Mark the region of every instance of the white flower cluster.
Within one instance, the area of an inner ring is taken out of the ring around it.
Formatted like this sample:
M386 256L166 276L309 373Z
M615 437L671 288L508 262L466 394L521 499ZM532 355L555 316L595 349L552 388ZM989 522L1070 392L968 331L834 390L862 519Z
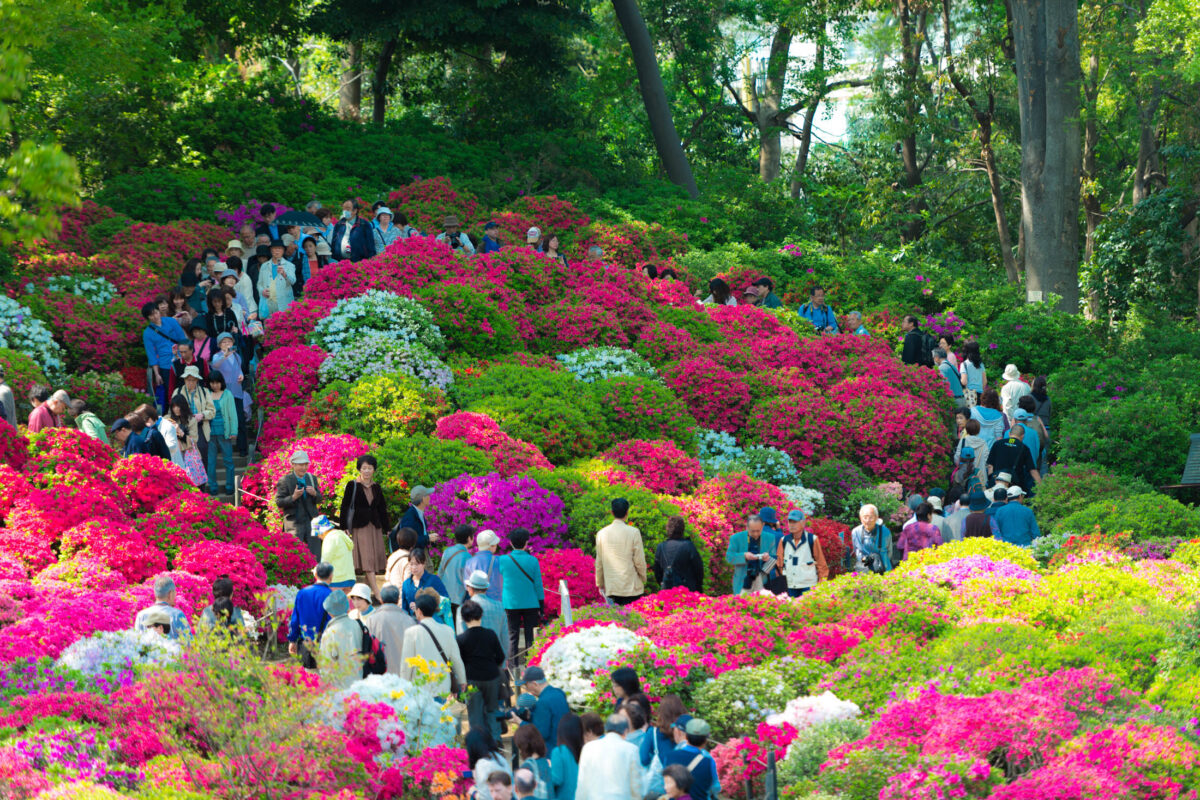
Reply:
M117 669L141 665L156 665L174 661L180 653L180 647L176 642L149 631L122 630L118 631L103 631L76 641L63 651L55 663L56 667L77 670L88 675L97 675L109 669Z
M381 722L376 731L383 752L377 758L382 767L391 764L406 751L414 756L425 748L454 744L456 732L456 722L446 705L437 701L430 686L418 686L389 672L383 675L373 675L353 683L347 689L332 694L322 713L322 722L344 732L346 717L344 700L351 695L356 695L366 704L386 704L396 710L396 719Z
M60 373L64 369L62 348L54 340L49 329L26 307L4 295L0 295L0 347L16 350L32 358L48 376Z
M589 628L563 636L551 644L542 655L541 664L549 683L563 690L572 706L579 708L584 706L588 697L594 690L593 673L620 653L632 650L640 644L649 644L650 640L618 625L607 625Z
M800 731L809 727L837 720L855 719L861 715L861 708L853 702L840 700L831 692L827 691L820 695L799 697L790 701L782 713L769 716L766 720L768 724L777 727L787 723Z
M117 291L114 285L104 277L96 276L64 275L54 275L47 280L47 291L69 293L86 299L95 306L99 306L107 304L117 296ZM28 285L28 291L33 292L33 285Z
M386 334L401 344L419 344L438 354L445 351L445 342L432 314L416 300L380 290L371 290L361 295L341 301L318 323L308 341L332 353L355 344L359 340L368 335L377 333Z
M773 447L758 445L741 448L732 434L722 431L702 430L699 435L699 450L698 459L704 472L708 476L732 473L744 473L757 479L778 485L800 485L800 477L790 456L785 452Z
M824 507L824 496L822 491L805 488L800 483L781 485L779 487L793 505L804 510L806 515L811 516L815 514Z
M356 340L353 347L345 347L335 351L319 367L319 378L323 385L337 380L352 382L364 377L398 372L417 379L427 386L446 391L453 382L453 371L430 350L421 344L412 344L399 341L391 333L371 333Z
M615 377L639 377L658 379L658 374L652 365L636 352L613 346L593 346L557 356L556 359L579 381L589 383Z

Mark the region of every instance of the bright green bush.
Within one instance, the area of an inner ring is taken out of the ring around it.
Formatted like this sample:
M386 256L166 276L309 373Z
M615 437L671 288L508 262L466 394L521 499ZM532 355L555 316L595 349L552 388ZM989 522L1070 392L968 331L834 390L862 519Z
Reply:
M787 750L787 758L778 765L779 785L786 786L816 779L820 772L820 768L828 759L829 751L839 746L866 737L871 725L861 719L826 722L803 729Z
M421 485L432 487L465 473L475 476L485 475L493 470L493 460L489 455L458 440L443 440L419 434L389 438L373 452L380 465L375 479L381 484L392 511L401 511L407 506L410 487ZM352 462L348 467L348 474L354 467Z
M95 198L97 202L139 221L161 223L184 219L214 220L216 208L211 198L188 178L168 169L149 169L139 173L131 173L110 178Z
M87 237L95 251L100 252L106 250L111 245L113 237L118 233L126 230L134 224L134 220L127 215L119 214L99 221L87 228Z
M537 481L539 485L556 495L564 502L564 517L570 519L576 500L588 491L609 484L595 476L586 475L574 469L561 467L551 470L536 468L528 470L525 474Z
M516 350L520 344L515 325L487 295L473 288L459 285L432 284L419 292L418 296L432 313L450 352L465 353L481 358L505 354Z
M1200 517L1193 510L1170 497L1157 493L1146 493L1119 500L1101 500L1089 504L1082 509L1062 519L1058 526L1062 531L1088 535L1098 526L1102 534L1131 533L1135 542L1158 537L1178 537L1186 540L1200 536Z
M1057 435L1059 458L1067 461L1099 463L1121 474L1139 477L1156 486L1174 484L1180 480L1189 445L1189 438L1194 422L1182 409L1150 393L1139 393L1123 399L1109 400L1078 410L1064 417Z
M574 377L562 370L526 366L515 363L492 364L480 374L459 379L451 393L458 407L465 408L482 399L497 396L524 397L532 396L549 397L558 397L582 394Z
M442 391L427 388L414 379L399 373L390 374L366 377L352 385L344 382L334 382L318 395L318 400L334 391L341 396L343 404L339 416L339 430L357 436L365 441L380 443L392 438L432 432L439 417L449 413L449 408Z
M487 397L468 406L466 410L486 414L498 423L502 430L515 438L535 444L552 464L561 465L606 448L610 442L600 409L586 392L556 397L533 395L521 397L504 395Z
M931 679L942 677L941 665L931 661L926 654L921 642L914 638L901 635L888 636L877 634L859 645L845 657L847 662L834 668L821 686L829 688L837 697L855 702L867 714L885 707L910 687L919 686Z
M1184 618L1180 610L1162 602L1117 600L1110 604L1095 608L1067 629L1066 634L1068 638L1079 637L1077 646L1093 654L1092 664L1121 680L1123 685L1140 692L1146 691L1157 676L1159 655L1168 644L1168 638Z
M999 317L980 339L986 362L994 367L990 372L997 377L1005 364L1013 363L1024 373L1048 375L1067 363L1083 361L1102 355L1103 332L1096 324L1087 322L1081 316L1055 311L1049 304L1033 304L1019 307Z
M1037 493L1029 502L1029 506L1035 511L1041 531L1046 534L1053 532L1060 521L1090 504L1100 500L1120 501L1134 494L1152 491L1152 487L1139 480L1123 478L1097 464L1059 462L1037 487Z
M700 688L694 695L697 714L712 726L714 736L719 740L729 739L751 731L770 714L781 713L790 700L808 695L828 669L828 665L818 661L788 658L764 663L758 666L740 668L724 673Z

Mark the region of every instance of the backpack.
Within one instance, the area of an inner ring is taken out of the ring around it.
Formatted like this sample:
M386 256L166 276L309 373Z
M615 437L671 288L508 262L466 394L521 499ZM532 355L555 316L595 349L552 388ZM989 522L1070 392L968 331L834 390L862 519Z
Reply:
M925 366L930 367L934 367L933 354L933 350L939 346L939 341L931 334L921 330L921 342L920 355L921 363Z
M370 634L367 628L360 620L356 620L359 624L362 636L361 653L365 658L363 665L363 679L373 674L378 675L384 674L387 668L386 659L378 640Z

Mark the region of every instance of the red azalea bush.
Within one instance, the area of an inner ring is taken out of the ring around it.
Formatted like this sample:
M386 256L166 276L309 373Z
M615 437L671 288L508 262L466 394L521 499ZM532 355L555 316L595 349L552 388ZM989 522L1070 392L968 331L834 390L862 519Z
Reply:
M437 438L445 440L458 439L493 456L495 469L502 477L511 477L534 468L553 469L551 464L536 445L516 439L500 429L498 424L485 414L469 412L459 412L438 419L434 434Z
M628 346L629 337L618 315L613 311L598 304L565 300L542 308L535 323L538 337L536 345L540 351L551 353L566 352L590 345Z
M107 471L117 462L117 452L111 447L75 428L48 428L30 436L28 443L28 454L33 457L46 456L47 460L42 462L43 468L48 467L55 469L60 461L81 462L88 464L100 471Z
M813 517L808 519L808 528L819 541L829 570L830 577L835 577L846 572L843 560L846 555L850 538L850 526L844 524L831 519Z
M389 291L410 298L416 290L430 284L442 284L454 278L470 278L488 265L486 261L460 259L453 255L448 246L426 237L413 237L395 242L383 253L358 262L343 261L323 267L305 286L305 297L324 302L334 302L359 296L371 290ZM486 286L477 286L482 290L486 292Z
M284 311L273 314L266 320L264 344L267 348L296 347L305 345L308 336L314 329L319 320L327 316L334 306L335 302L312 297L310 286L321 276L335 268L334 264L323 268L306 283L306 291L303 298L293 303Z
M28 441L11 426L3 424L0 428L0 462L14 469L20 469L24 464L27 458Z
M137 309L145 299L162 292L164 288L177 283L182 266L189 257L197 257L205 247L218 246L228 240L229 232L218 225L191 220L163 224L135 223L114 235L109 249L93 257L91 273L105 277L121 292L130 308Z
M28 495L30 491L34 488L24 474L14 469L6 463L0 463L0 518L7 517L13 506L18 500Z
M42 537L33 534L16 531L8 528L0 529L0 552L4 553L6 557L24 565L29 571L35 573L54 563L57 557L49 542Z
M92 255L96 250L87 230L99 222L116 216L116 212L110 207L101 205L90 199L86 199L77 207L68 207L61 210L59 216L61 228L57 241L45 243L51 248L72 252L84 257Z
M556 235L560 237L560 249L565 251L573 241L575 233L589 224L590 218L569 201L559 199L556 195L548 196L525 195L513 202L508 210L494 212L488 219L496 222L503 232L502 244L521 246L525 245L526 233L530 227L537 226L546 237Z
M474 220L479 210L479 205L474 196L463 190L456 190L447 178L440 176L429 179L418 179L387 194L389 207L392 211L403 211L408 217L410 224L427 235L435 235L443 230L443 220L448 215L456 215L465 229Z
M689 492L699 484L703 477L703 472L698 461L669 441L627 440L616 445L603 454L602 458L620 465L629 471L635 482L656 493L677 495Z
M244 545L265 535L264 527L243 508L234 508L204 493L184 490L168 496L158 502L153 513L137 517L132 526L142 533L146 540L172 558L185 545L204 540L216 540Z
M151 511L164 498L187 489L194 489L190 479L182 469L171 462L156 456L141 454L124 458L117 462L110 472L113 482L125 493L135 511Z
M692 414L703 427L734 433L741 430L751 403L751 391L739 379L739 375L704 357L694 357L667 365L663 370L663 379L687 405Z
M595 559L581 550L573 548L563 548L556 550L547 550L538 555L545 591L545 602L546 616L551 619L559 616L561 609L561 597L559 593L559 581L566 580L572 609L605 602L595 583Z
M319 347L307 345L277 347L265 355L259 363L256 378L257 393L256 402L262 406L269 417L284 407L303 406L318 387L318 370L328 354Z
M285 444L287 440L302 434L320 433L321 425L303 425L308 410L306 406L288 406L277 410L265 419L257 441L257 449L265 455L269 455Z
M254 554L255 558L262 564L269 584L280 584L288 586L302 586L312 582L312 569L317 563L306 544L277 527L265 531L258 539L243 538L239 543Z
M578 234L576 250L585 254L590 246L597 245L603 248L605 262L635 269L639 263L656 263L671 257L683 255L687 250L686 235L666 228L657 223L651 224L636 221L621 223L594 222Z
M850 447L846 440L849 424L841 408L822 395L801 392L780 397L770 397L755 405L750 414L744 434L753 442L775 447L789 454L798 468L802 469L831 459L844 458L850 459Z
M64 350L67 370L96 370L104 372L118 369L142 351L140 347L140 333L144 326L140 317L133 317L125 304L117 302L95 305L87 299L71 293L48 292L35 299L33 307L43 309L39 313Z
M27 398L33 383L47 385L48 381L40 366L30 357L16 350L5 348L0 348L0 364L4 369L6 377L6 382L12 390L16 398Z
M111 520L97 520L78 524L63 533L59 554L65 558L78 555L99 563L114 571L121 573L129 583L138 583L166 569L168 560L162 552L147 542L142 534L128 523Z
M263 613L262 595L267 585L266 575L263 567L249 550L244 547L219 541L203 541L183 546L175 560L176 569L186 571L206 578L210 581L227 574L234 584L233 602L239 608L248 609L254 617Z

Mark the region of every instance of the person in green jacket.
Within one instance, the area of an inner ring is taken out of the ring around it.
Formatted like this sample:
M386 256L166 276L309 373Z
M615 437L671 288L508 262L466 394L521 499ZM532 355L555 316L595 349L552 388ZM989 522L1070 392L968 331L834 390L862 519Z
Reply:
M782 306L782 301L773 293L773 281L767 277L761 277L751 285L751 289L760 299L759 305L766 308L778 308Z
M235 473L232 444L238 433L238 417L234 395L228 390L225 377L218 371L212 370L207 378L216 411L214 419L210 423L210 438L208 452L208 486L212 496L217 496L217 454L220 450L224 462L226 483L225 493L230 495L234 494L234 477Z
M77 428L90 437L105 444L109 444L105 425L96 414L92 412L86 402L81 399L73 399L69 405L69 412L74 420Z

